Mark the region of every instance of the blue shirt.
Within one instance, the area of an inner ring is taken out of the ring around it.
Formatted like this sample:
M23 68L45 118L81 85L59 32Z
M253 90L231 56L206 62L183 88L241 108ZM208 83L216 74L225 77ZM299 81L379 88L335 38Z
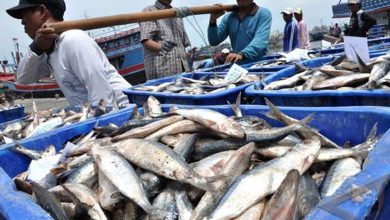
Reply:
M286 23L284 30L284 43L283 50L284 52L288 52L293 50L296 48L298 48L298 29L296 23L291 20L287 22Z
M246 16L244 19L240 21L238 15L232 12L225 15L216 27L209 26L208 31L208 38L210 45L214 46L218 45L222 42L229 36L234 54L240 52L245 56L245 60L240 63L247 63L260 60L268 51L268 44L270 33L272 18L270 11L265 8L259 8L256 4L254 10L254 11Z

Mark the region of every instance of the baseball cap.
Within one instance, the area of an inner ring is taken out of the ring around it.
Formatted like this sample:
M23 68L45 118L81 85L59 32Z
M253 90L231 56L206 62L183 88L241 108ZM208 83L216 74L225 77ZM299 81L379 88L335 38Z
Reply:
M348 0L348 4L360 4L360 1L358 0Z
M301 8L296 8L294 12L294 14L300 14L301 15L303 13Z
M46 6L46 7L56 19L61 20L63 20L63 16L66 9L66 6L64 0L19 0L19 4L17 6L7 9L6 12L11 16L17 19L22 19L23 13L22 15L23 10L30 8L36 7L42 4Z
M293 9L289 7L285 8L281 13L288 14L293 14Z

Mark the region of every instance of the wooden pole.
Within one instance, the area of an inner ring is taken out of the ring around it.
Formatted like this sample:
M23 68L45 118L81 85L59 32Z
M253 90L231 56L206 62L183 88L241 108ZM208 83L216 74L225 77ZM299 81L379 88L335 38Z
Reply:
M57 33L61 33L68 30L73 29L89 30L94 29L106 27L147 21L151 21L160 19L173 18L178 17L176 9L172 8L173 9L166 9L147 12L132 13L101 17L77 20L60 22L52 23L47 23L47 26L55 29ZM209 14L212 13L224 11L232 11L237 9L237 5L223 5L222 7L214 6L208 6L190 7L191 15Z

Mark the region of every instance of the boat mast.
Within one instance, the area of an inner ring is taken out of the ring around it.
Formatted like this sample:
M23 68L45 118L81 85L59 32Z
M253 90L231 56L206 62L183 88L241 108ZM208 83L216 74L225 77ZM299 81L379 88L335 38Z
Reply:
M19 64L20 60L20 53L19 49L18 38L13 38L13 40L15 48L16 60L16 64Z

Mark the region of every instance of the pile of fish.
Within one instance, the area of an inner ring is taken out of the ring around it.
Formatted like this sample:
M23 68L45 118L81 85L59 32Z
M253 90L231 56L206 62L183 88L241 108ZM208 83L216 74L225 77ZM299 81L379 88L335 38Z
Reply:
M239 78L231 80L227 80L224 78L225 76L215 74L210 77L210 75L206 75L199 79L195 79L184 77L179 77L174 81L157 84L149 86L144 85L131 87L135 90L154 92L168 93L187 94L198 95L214 93L237 87L246 84L256 82L260 80L262 76L260 75L249 74Z
M379 57L373 61L367 64L363 62L359 57L359 63L349 61L343 56L339 57L330 64L318 68L310 69L300 65L296 65L296 71L295 75L281 80L272 82L264 86L264 90L287 90L291 91L314 90L349 90L382 89L390 89L390 53Z
M41 179L31 182L30 177L31 169L15 177L14 181L18 189L32 195L38 203L56 219L184 219L302 219L325 197L331 196L346 179L360 172L364 160L377 142L375 126L365 142L358 145L343 148L307 125L316 116L312 114L301 120L294 119L283 113L271 103L266 101L271 110L267 115L284 123L285 127L272 127L262 118L255 116L242 114L237 104L232 107L235 114L233 118L209 109L181 109L173 108L166 114L155 99L151 96L142 114L135 108L132 118L119 128L113 125L97 128L86 135L70 140L76 146L69 150L68 145L61 152L60 162ZM41 155L40 160L45 159L42 152L34 152Z
M34 99L32 99L33 104L33 108L32 113L28 115L22 119L13 121L5 124L1 129L0 134L0 144L5 144L12 143L17 140L42 134L57 128L77 122L83 121L91 117L99 116L105 114L107 109L104 100L101 100L96 108L92 109L91 105L87 104L81 107L81 112L75 112L71 110L66 110L65 108L59 109L54 108L52 109L40 111L38 110L36 105Z

